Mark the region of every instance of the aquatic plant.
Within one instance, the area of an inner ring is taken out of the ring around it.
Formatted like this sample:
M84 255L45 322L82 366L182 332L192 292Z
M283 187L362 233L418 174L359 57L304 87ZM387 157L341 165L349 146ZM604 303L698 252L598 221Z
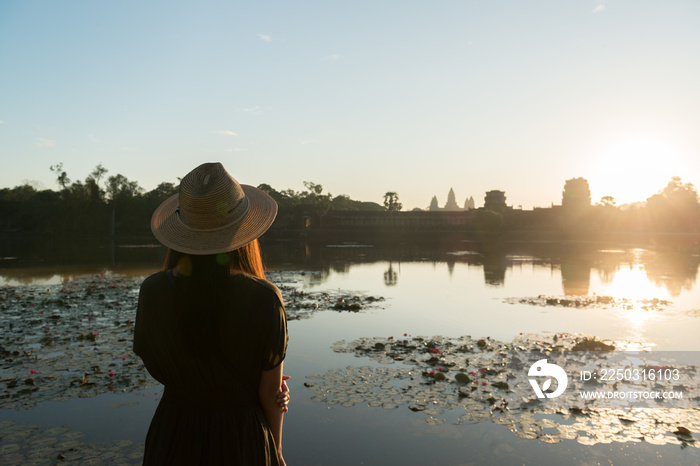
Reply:
M333 406L350 407L357 405L395 409L405 405L411 412L422 413L429 425L442 424L449 419L455 424L489 421L503 425L520 437L553 443L571 439L586 445L599 443L644 441L659 445L670 443L698 447L691 432L700 432L700 414L697 378L698 367L685 365L664 366L678 368L680 376L674 383L673 389L684 391L684 398L670 408L656 407L637 407L632 403L587 400L583 402L576 396L579 390L593 381L597 390L612 390L619 381L569 380L572 389L558 398L556 402L539 400L526 378L528 369L539 359L548 358L566 364L581 366L612 357L610 349L628 347L630 342L606 342L591 336L561 333L550 336L522 335L510 342L501 342L488 338L476 339L466 336L455 338L417 336L402 339L386 338L363 338L349 342L339 341L332 346L333 351L369 359L372 365L334 369L322 375L309 375L305 386L313 392L312 400ZM626 384L629 390L649 388L642 382L630 383ZM646 357L638 354L632 358L637 360ZM655 353L645 353L652 361ZM632 364L623 357L623 364ZM645 368L657 367L650 363Z

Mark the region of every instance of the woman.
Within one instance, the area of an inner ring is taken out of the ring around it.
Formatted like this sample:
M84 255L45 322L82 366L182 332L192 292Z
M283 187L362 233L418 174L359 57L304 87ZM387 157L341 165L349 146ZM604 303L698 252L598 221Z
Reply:
M265 279L257 238L269 228L277 214L277 204L267 194L251 186L241 185L218 163L207 163L196 168L182 179L179 194L168 199L155 210L150 224L157 240L169 248L163 270L147 278L141 286L134 335L134 350L142 359L150 374L166 387L150 426L146 440L144 464L182 465L284 465L281 443L283 414L289 396L281 373L287 344L286 317L279 290Z

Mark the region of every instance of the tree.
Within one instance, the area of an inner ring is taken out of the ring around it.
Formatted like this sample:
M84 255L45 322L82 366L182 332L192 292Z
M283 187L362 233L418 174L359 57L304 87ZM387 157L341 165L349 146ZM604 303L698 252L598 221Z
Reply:
M394 192L386 192L384 196L384 207L390 212L400 211L402 209L402 205L399 201L398 193Z
M138 182L129 180L121 174L117 174L117 175L109 177L107 181L107 190L110 200L114 201L118 199L133 197L140 195L143 190L138 184Z
M615 205L615 201L613 196L608 195L601 197L600 203L602 206L609 207L614 207Z
M92 172L86 177L85 182L85 188L87 192L88 198L94 203L102 201L104 195L104 191L100 188L100 182L102 178L108 171L107 169L102 166L102 164L98 164Z
M104 168L100 162L90 174L87 178L94 180L98 186L101 180L101 179L108 171L105 167Z
M112 207L111 218L111 225L110 230L111 236L115 235L117 221L116 217L117 209L117 204L129 204L133 199L141 196L143 190L136 181L131 181L122 175L118 174L107 179L107 193L111 202ZM135 210L121 209L132 214L136 214Z
M659 194L667 199L675 199L676 201L687 202L694 204L698 204L698 194L692 183L683 183L681 178L677 176L674 176L663 190L661 190Z
M331 204L333 210L348 211L354 211L358 210L357 206L356 206L354 201L347 195L338 195L332 199Z
M163 201L175 194L179 194L179 188L170 182L161 182L155 189L146 194L148 195L146 196L155 197L159 204Z
M332 196L330 193L326 194L322 194L323 188L321 184L317 184L309 181L304 181L303 183L308 192L302 193L302 204L310 208L313 212L321 217L327 213L331 206Z
M285 194L276 190L269 185L264 183L257 186L257 188L266 193L276 201L280 209L288 209L291 205L291 201L289 197Z
M146 214L151 213L164 201L174 195L179 194L179 186L177 186L173 183L169 182L161 182L157 187L143 195L143 209Z
M303 183L311 195L319 195L322 193L323 189L322 185L318 184L308 181L304 181Z
M63 170L63 163L58 163L58 164L50 166L50 170L56 174L57 178L57 183L65 190L68 184L70 184L70 180L67 175L66 171Z
M647 199L647 209L651 223L650 227L655 230L666 231L697 231L700 227L700 203L697 192L691 183L683 183L680 177L675 176L663 190Z

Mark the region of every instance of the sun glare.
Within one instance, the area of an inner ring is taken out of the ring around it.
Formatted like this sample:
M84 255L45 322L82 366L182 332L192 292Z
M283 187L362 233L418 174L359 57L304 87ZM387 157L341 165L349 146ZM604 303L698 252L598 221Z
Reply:
M619 269L616 273L613 282L605 285L600 294L612 296L619 299L629 299L631 308L625 310L625 315L634 326L638 326L642 324L651 317L652 313L645 309L645 304L644 300L658 299L665 300L669 299L667 291L654 285L649 279L642 264L635 264L628 267Z
M594 171L589 182L591 186L593 203L598 203L603 196L613 196L617 205L628 203L643 201L660 191L670 180L674 176L683 176L680 153L675 147L662 139L642 135L620 140L602 150L599 155Z
M616 272L612 282L604 286L605 290L600 292L618 298L625 298L633 300L638 300L655 298L664 299L668 298L666 291L657 287L650 282L642 264L636 264L621 268Z

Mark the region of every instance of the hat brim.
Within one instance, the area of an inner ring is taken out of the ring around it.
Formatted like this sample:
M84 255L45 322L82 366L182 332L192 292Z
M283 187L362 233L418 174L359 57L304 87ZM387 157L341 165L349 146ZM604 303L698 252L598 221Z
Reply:
M257 188L247 185L240 185L249 200L249 209L239 221L220 229L207 231L195 230L187 227L180 219L177 212L179 205L179 194L174 195L164 201L154 212L151 219L151 229L157 240L167 247L183 253L195 255L205 255L229 252L239 248L258 238L270 228L277 214L278 207L276 202L266 193Z

